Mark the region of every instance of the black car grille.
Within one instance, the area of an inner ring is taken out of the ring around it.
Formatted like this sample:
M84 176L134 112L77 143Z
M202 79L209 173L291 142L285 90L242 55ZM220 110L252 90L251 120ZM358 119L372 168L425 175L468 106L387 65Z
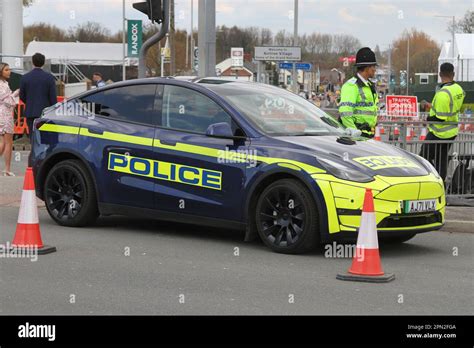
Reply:
M431 224L436 223L442 223L442 216L440 212L434 212L429 214L423 213L425 214L401 215L392 215L382 220L377 226L379 228L393 228L408 227L412 227Z

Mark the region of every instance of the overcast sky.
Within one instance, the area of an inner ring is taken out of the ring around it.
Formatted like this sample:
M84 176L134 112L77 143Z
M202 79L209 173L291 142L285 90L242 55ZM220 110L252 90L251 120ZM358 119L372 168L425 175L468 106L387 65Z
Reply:
M438 18L437 15L462 17L466 11L473 8L473 0L377 0L373 1L363 0L299 0L299 33L313 32L351 34L357 37L363 44L374 48L377 43L383 51L405 29L416 28L425 32L439 43L450 39L451 35L446 29L450 18ZM88 21L100 22L114 33L122 28L122 0L35 0L35 4L24 10L24 25L39 22L46 22L64 28ZM217 25L257 26L270 28L275 33L282 28L293 33L293 0L216 0L217 13L216 18ZM176 0L176 27L190 29L191 0ZM149 20L131 7L138 0L126 0L126 18ZM197 29L197 4L198 0L194 0L194 22Z

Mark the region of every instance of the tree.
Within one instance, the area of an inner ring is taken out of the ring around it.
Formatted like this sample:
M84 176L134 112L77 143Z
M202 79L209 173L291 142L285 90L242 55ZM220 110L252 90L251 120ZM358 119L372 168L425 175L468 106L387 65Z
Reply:
M414 81L415 73L436 73L438 68L438 59L440 52L440 48L434 40L424 32L413 29L410 31L406 31L392 43L392 65L395 76L399 77L399 72L402 70L406 70L407 64L407 59L408 39L410 48L409 61L409 70L410 78Z
M68 33L68 38L70 41L89 42L110 42L111 33L110 30L102 26L100 23L88 21L87 23L79 24L74 27L69 28Z
M68 41L67 35L66 31L54 25L46 23L40 22L24 27L24 44L25 46L30 42L34 40L44 41L61 42Z
M456 22L454 26L454 31L458 33L474 33L474 11L472 10L468 10L465 14L463 18ZM448 31L451 32L453 31L453 24L448 25Z

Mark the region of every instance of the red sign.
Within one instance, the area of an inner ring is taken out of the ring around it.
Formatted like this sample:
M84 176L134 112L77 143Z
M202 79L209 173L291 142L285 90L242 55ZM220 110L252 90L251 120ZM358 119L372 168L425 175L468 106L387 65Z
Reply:
M404 96L386 95L386 106L387 116L408 117L418 117L418 111L417 96Z
M356 56L349 56L347 57L339 57L339 61L342 62L355 63L356 59Z

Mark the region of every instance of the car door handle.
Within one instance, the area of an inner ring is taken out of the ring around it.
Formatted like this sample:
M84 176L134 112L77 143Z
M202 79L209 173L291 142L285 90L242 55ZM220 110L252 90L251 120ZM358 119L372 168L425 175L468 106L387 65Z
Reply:
M89 133L97 134L99 135L103 135L104 131L96 128L88 128Z
M172 146L176 146L176 142L164 140L159 140L160 143L164 145Z
M129 156L132 151L130 148L120 147L112 147L108 149L109 154L110 153L116 153L123 154Z

